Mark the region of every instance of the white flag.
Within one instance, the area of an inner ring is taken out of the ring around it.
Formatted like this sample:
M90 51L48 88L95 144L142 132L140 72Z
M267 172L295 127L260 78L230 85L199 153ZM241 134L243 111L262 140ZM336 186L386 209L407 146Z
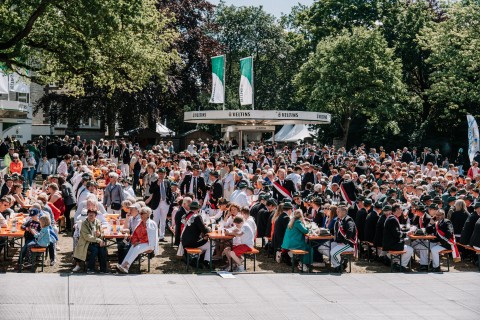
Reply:
M30 81L22 76L15 72L9 75L9 90L13 92L25 93L29 93L30 91ZM28 70L27 73L28 75Z
M239 90L240 102L241 105L253 105L253 57L248 57L240 60L241 77Z
M9 78L7 73L4 73L4 69L3 71L0 66L0 94L8 94L9 90L8 89L8 80Z
M479 131L477 123L475 119L472 115L467 115L468 129L468 152L469 158L471 163L477 151L479 151Z

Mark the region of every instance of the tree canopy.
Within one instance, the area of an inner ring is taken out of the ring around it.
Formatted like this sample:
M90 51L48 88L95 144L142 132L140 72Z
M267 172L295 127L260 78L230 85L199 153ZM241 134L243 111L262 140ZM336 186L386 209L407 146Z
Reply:
M83 93L84 85L89 80L96 86L106 88L111 92L117 89L127 91L139 90L147 83L151 76L165 78L165 73L172 62L176 61L178 55L169 47L176 36L176 31L168 27L171 18L155 8L156 2L152 0L80 0L76 1L56 0L28 0L22 1L6 0L0 2L0 62L19 73L26 69L34 71L35 81L42 84L58 81L62 81L71 93Z

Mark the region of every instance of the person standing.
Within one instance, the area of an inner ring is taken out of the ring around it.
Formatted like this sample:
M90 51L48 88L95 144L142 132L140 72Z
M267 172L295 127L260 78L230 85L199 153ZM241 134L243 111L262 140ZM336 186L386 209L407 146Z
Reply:
M110 182L106 187L104 191L103 205L107 210L108 213L120 214L121 208L121 204L124 199L124 194L121 185L117 183L118 178L118 174L114 172L109 173Z
M150 187L150 191L151 195L145 202L153 211L153 219L159 228L159 242L168 242L164 239L165 235L166 221L167 216L172 200L172 193L170 181L166 177L166 171L163 167L158 170L158 178L156 183L152 183Z

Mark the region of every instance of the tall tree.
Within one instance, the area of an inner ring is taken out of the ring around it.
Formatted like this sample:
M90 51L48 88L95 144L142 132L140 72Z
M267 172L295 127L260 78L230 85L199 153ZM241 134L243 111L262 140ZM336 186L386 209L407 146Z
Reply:
M215 20L219 28L216 38L224 48L224 52L227 56L226 79L227 109L239 109L238 89L240 76L239 67L239 59L249 56L254 56L254 85L255 109L273 109L286 108L293 100L282 94L285 90L289 90L289 82L292 78L282 76L287 72L292 71L287 69L290 64L290 54L293 49L287 40L285 31L275 17L265 12L262 7L243 7L227 6L222 2L217 8Z
M408 95L402 79L400 62L394 58L392 49L388 48L387 43L382 34L379 30L362 27L356 27L350 30L345 30L337 36L331 36L319 42L315 52L303 66L296 78L296 83L298 87L298 97L310 110L331 112L338 117L341 130L341 143L346 146L351 120L360 115L368 116L370 123L382 122L386 128L395 127L395 119L402 115L404 108L404 97Z
M166 27L170 20L161 12L155 9L155 2L151 0L80 0L76 1L56 0L29 0L23 1L5 0L0 3L0 62L19 73L26 69L35 71L35 82L44 83L62 81L71 93L82 94L85 83L91 81L95 86L107 88L111 92L117 89L128 91L139 90L153 74L164 79L166 69L177 58L176 54L168 49L170 44L175 38L175 31Z

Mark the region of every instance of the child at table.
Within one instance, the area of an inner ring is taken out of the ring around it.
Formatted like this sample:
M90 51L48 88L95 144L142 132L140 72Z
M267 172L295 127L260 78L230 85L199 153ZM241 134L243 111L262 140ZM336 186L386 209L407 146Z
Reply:
M26 244L27 245L27 249L25 258L26 262L24 266L29 267L34 262L31 260L32 254L32 248L46 248L50 245L51 232L50 227L51 223L50 218L46 215L44 215L39 218L41 228L40 232L33 231L34 233L34 240Z
M251 251L254 246L254 238L255 236L250 226L244 222L243 216L237 215L233 220L234 227L226 230L226 235L234 235L233 244L232 248L229 247L225 248L224 253L226 255L228 263L231 264L231 259L237 266L237 272L241 272L245 271L243 265L243 254L247 252Z
M41 229L41 225L39 219L40 210L36 208L29 209L29 215L30 219L25 222L22 226L21 229L25 231L24 236L25 240L25 244L22 248L19 258L19 265L23 263L23 258L27 252L28 244L35 240L35 234L39 233Z

